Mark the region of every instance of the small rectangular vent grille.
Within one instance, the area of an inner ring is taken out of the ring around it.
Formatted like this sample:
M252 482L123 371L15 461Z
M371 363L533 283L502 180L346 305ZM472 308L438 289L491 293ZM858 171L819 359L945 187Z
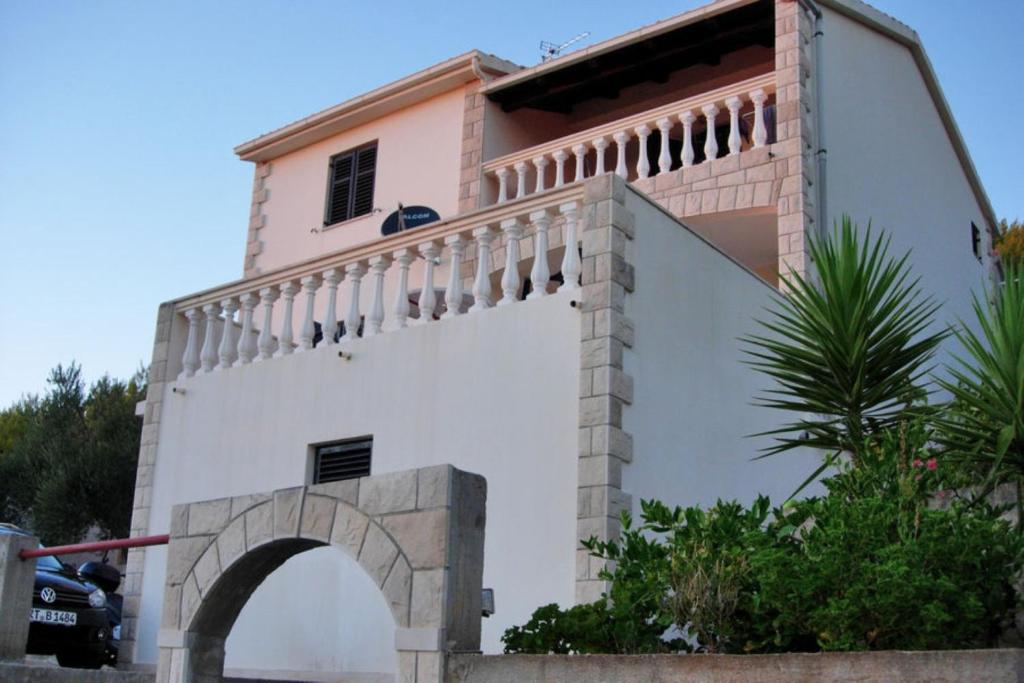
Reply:
M372 445L372 438L364 438L320 446L316 448L315 465L313 483L323 483L363 477L370 475Z

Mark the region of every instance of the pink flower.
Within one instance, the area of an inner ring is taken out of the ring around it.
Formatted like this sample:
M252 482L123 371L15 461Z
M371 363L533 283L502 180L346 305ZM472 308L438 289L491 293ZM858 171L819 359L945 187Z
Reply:
M922 467L923 463L921 459L914 459L912 463L913 467L917 468L918 467Z
M927 470L933 471L937 469L937 462L936 458L932 457L927 460Z

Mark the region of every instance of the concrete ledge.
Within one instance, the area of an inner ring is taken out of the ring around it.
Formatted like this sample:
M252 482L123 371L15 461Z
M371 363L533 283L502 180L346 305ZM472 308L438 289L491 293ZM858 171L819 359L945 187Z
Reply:
M154 683L155 675L154 671L120 670L107 667L100 670L90 670L63 668L47 663L16 663L0 662L0 680L4 683ZM267 678L247 677L224 676L223 683L281 683L281 677ZM386 679L380 674L345 674L345 680L350 680L354 683L378 683ZM305 680L336 680L337 673L319 678L315 672L286 672Z
M918 683L958 683L962 681L983 681L990 683L1024 681L1024 649L994 649L988 650L909 652L898 651L841 653L759 655L658 655L636 656L601 655L583 656L545 655L450 655L448 665L449 681L453 683L553 683L557 682L616 683L681 683L685 681L713 681L719 683L867 683L913 682Z

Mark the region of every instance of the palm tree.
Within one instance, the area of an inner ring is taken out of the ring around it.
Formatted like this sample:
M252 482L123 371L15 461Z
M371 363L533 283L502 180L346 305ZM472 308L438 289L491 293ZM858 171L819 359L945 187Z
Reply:
M962 323L955 333L966 354L954 356L954 366L947 366L950 378L937 380L953 397L937 424L935 440L944 450L944 455L973 469L987 470L986 488L1003 481L1020 481L1024 470L1024 282L1024 264L1006 263L1004 282L983 303L975 296L973 306L980 335Z
M890 240L883 235L873 236L869 225L864 236L846 215L828 238L809 240L809 251L816 268L816 279L794 273L780 277L786 294L770 312L770 319L758 321L765 333L743 337L749 365L773 378L777 385L757 397L756 404L801 415L782 427L761 434L775 435L777 441L759 457L765 457L803 446L825 449L831 452L812 479L822 472L840 451L849 451L855 465L868 437L924 412L931 358L948 331L930 331L937 303L920 293L917 279L911 277L907 253L899 258L889 257Z

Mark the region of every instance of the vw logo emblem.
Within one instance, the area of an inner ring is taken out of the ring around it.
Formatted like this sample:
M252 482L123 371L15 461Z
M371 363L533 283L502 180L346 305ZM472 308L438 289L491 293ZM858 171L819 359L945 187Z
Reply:
M41 590L40 595L41 599L46 603L51 604L55 602L57 598L57 595L54 589L49 587L46 587Z

